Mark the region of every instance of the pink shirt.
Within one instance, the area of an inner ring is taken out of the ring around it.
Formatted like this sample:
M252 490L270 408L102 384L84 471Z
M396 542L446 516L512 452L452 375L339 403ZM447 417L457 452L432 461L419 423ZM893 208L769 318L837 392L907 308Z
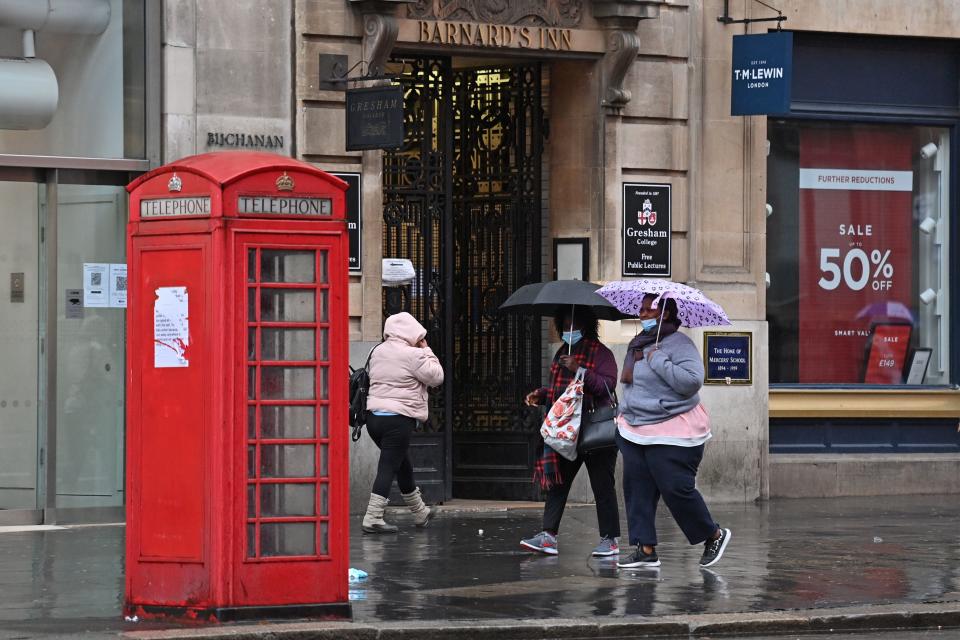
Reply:
M685 413L678 415L659 423L635 426L626 422L622 415L618 415L617 419L618 431L623 438L636 444L645 445L663 444L690 447L698 446L704 443L712 437L709 416L701 403Z

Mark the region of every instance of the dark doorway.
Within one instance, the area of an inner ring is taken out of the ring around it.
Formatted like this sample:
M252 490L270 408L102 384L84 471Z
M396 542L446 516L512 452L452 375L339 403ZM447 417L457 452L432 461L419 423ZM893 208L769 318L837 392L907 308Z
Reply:
M496 308L517 287L541 280L541 171L542 135L541 80L539 64L454 69L449 58L412 57L396 61L405 95L405 147L384 155L383 191L384 203L383 256L411 259L418 275L412 286L384 289L384 313L409 310L429 329L428 339L448 373L444 387L432 396L431 417L412 449L419 481L430 498L437 501L450 497L498 499L531 499L537 494L531 482L540 412L522 406L523 395L541 384L541 322L539 318L500 314Z

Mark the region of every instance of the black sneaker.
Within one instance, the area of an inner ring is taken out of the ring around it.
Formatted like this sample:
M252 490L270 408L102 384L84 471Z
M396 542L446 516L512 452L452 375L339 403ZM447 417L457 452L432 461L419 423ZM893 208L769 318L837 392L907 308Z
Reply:
M618 560L617 566L621 568L654 567L658 567L661 565L655 550L649 554L643 552L642 545L638 545L633 553L632 553L625 559Z
M704 552L699 563L701 567L710 567L720 560L732 536L730 529L720 528L721 536L713 540L708 540L705 544Z

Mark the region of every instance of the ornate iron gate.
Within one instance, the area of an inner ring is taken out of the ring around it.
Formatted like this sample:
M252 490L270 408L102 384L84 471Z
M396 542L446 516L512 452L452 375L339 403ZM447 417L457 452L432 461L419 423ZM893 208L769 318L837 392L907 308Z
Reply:
M385 313L407 309L429 329L428 340L444 364L447 381L432 403L428 431L444 433L445 483L456 497L528 499L536 493L530 482L540 414L522 405L523 396L541 383L541 319L499 313L496 308L516 287L541 280L541 85L539 64L479 69L452 69L449 59L404 58L405 148L384 155L384 257L409 257L418 272L413 286L384 290Z

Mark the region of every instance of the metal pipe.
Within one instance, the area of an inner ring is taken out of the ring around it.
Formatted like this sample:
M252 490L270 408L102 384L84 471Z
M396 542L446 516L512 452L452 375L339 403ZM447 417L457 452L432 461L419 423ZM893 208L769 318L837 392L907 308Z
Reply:
M23 58L36 58L35 49L34 31L31 29L25 29L22 34L23 54Z
M0 25L21 29L85 35L98 35L104 32L109 24L111 15L111 8L109 0L0 0Z
M0 129L15 129L22 130L41 129L47 126L55 115L59 97L59 89L54 71L44 60L27 57L25 58L0 58L0 87L4 87L0 99Z

